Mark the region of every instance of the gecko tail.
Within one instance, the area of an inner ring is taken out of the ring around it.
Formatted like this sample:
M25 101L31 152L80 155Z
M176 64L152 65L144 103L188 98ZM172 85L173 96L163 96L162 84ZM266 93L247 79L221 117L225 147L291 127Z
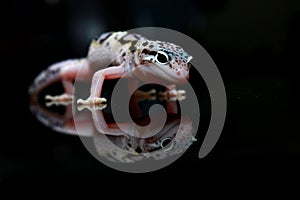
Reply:
M75 65L73 64L77 62L81 59L71 59L67 60L55 63L50 66L46 69L44 70L38 75L30 86L28 92L30 96L36 96L44 89L54 83L61 81L61 72L62 68L66 67L70 65Z

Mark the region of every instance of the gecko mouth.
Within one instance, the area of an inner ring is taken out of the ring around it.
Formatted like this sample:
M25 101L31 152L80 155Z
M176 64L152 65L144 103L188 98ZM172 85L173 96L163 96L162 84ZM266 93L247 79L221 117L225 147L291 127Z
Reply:
M180 71L175 71L175 70L170 68L167 66L163 68L159 66L155 65L153 66L157 67L155 69L160 72L157 73L161 74L159 75L165 77L167 80L176 81L182 82L187 81L188 75L188 72L187 74L187 75L186 75Z
M176 71L175 71L167 66L158 66L154 64L150 63L149 63L138 66L137 68L136 68L134 73L137 78L143 81L152 82L159 82L165 84L181 84L186 82L187 80L186 76L184 76L185 74L181 72L182 73L177 74Z

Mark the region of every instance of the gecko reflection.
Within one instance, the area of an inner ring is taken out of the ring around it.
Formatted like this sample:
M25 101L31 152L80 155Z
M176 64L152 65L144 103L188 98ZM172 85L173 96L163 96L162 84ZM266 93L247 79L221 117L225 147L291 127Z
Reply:
M112 115L109 111L109 109L105 109L106 104L102 104L95 106L78 107L75 120L72 111L72 101L66 102L58 102L52 101L44 106L36 101L31 103L30 108L40 122L54 130L63 133L75 135L84 136L93 140L94 148L99 156L103 157L110 161L126 163L150 158L159 159L163 159L173 155L182 153L196 140L192 134L192 121L186 116L182 117L175 99L166 99L166 95L156 98L154 89L147 92L137 90L132 96L129 107L133 122L122 122L122 131L113 119ZM148 129L133 129L135 123L140 126L144 126L148 124L150 120L147 111L143 111L144 105L151 106L158 103L163 106L167 112L167 117L166 122L160 131ZM57 105L65 109L60 115L57 111ZM124 133L124 127L126 130Z
M182 123L180 127L180 116L176 115L168 115L167 122L161 131L160 131L154 136L146 138L142 138L136 137L132 135L120 135L116 136L103 134L98 134L100 133L94 135L94 142L97 153L101 156L104 157L110 161L117 162L133 162L149 158L153 158L157 160L166 158L170 156L184 152L192 143L196 139L191 135L192 129L191 123L188 118L184 118ZM147 120L146 118L141 120Z

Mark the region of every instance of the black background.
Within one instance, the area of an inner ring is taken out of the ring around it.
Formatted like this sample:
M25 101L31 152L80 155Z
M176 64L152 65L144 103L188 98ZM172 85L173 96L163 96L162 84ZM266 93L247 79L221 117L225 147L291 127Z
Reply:
M0 159L0 185L20 184L71 183L79 184L92 183L115 184L116 177L122 177L117 181L137 178L136 186L152 177L157 177L160 182L168 179L165 175L191 177L206 177L237 173L248 174L256 173L285 176L287 172L297 172L300 155L300 138L298 126L299 98L296 69L298 68L300 7L299 1L269 0L204 0L142 1L134 0L117 2L113 1L90 1L45 0L43 1L10 1L1 5L1 31L0 35L1 77L1 108ZM220 139L211 153L203 159L198 158L200 143L194 145L178 160L166 168L151 173L139 175L120 172L101 164L88 153L78 137L57 133L39 123L29 109L28 87L38 73L52 63L70 58L85 57L91 39L107 31L120 31L145 26L155 26L173 29L188 35L198 41L209 53L217 65L223 77L228 98L228 111L225 126Z

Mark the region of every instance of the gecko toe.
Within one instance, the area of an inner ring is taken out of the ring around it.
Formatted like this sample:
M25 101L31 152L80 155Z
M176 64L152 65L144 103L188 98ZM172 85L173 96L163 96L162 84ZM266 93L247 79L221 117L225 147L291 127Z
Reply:
M85 105L86 104L86 100L80 99L78 99L77 102L77 104L80 104Z
M93 100L93 104L98 105L104 103L105 103L108 101L104 98L94 98Z

